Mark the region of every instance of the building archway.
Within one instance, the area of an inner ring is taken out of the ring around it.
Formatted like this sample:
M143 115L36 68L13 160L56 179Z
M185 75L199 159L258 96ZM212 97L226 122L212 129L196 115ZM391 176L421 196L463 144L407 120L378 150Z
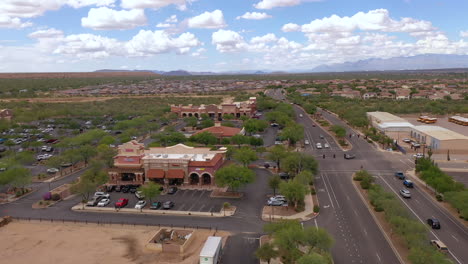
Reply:
M199 114L197 113L196 113L193 115L197 118L199 118Z
M206 173L205 173L203 174L202 175L202 184L205 185L211 185L212 183L212 178L210 174Z
M192 117L192 113L189 113L189 117Z
M240 113L236 113L236 117L239 118L240 118L241 114Z
M188 114L184 113L183 112L182 117L187 117L187 115Z
M196 173L191 173L190 176L189 181L190 179L190 184L193 185L198 185L200 181L200 176Z

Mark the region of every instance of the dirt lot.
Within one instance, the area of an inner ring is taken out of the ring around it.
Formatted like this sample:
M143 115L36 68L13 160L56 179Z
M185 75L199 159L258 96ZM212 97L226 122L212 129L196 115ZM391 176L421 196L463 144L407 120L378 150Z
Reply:
M124 71L120 72L66 72L58 73L60 72L54 73L0 73L0 79L17 79L30 78L34 79L55 78L91 78L112 77L124 77L129 76L133 77L144 76L156 76L160 75L155 73L149 72L126 72Z
M193 264L198 263L198 255L208 235L213 235L214 231L198 230L194 233L195 238L186 251L188 256L184 259L176 255L165 254L152 252L144 248L145 243L157 232L157 227L132 226L83 224L31 222L14 221L9 224L0 228L0 258L2 263L17 264L31 263L40 264L60 263L64 264L87 263L97 263L101 264L112 263L124 264L129 263L143 264L162 263L160 264L171 263ZM223 242L230 233L224 232L217 232L215 235L224 237Z

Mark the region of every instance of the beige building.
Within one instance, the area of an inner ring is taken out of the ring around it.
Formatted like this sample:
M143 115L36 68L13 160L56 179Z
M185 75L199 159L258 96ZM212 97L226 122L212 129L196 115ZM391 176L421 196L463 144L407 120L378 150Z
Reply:
M413 126L413 125L404 119L389 113L385 112L367 112L367 117L369 120L371 125L383 133L392 132L410 132Z
M468 153L468 137L442 127L436 126L431 126L426 125L422 126L414 126L412 129L410 134L412 138L429 147L436 153L444 153L449 150L452 154L463 154Z

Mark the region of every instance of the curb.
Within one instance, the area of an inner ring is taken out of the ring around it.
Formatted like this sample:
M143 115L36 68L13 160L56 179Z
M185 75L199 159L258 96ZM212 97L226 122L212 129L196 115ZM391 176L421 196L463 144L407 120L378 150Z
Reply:
M19 197L15 197L13 200L0 203L0 205L7 204L17 201L23 198L28 196L33 193L37 191L39 189L33 189L32 187L32 190L30 192Z
M113 208L99 207L90 207L84 206L84 210L82 204L78 204L71 208L72 211L81 212L106 213L113 213L115 214L120 212L124 213L128 213L138 215L160 215L183 216L189 216L212 217L226 217L234 215L238 207L232 206L233 210L226 211L226 216L224 216L224 212L222 210L219 212L200 212L182 211L160 210L154 210L146 209L140 210L132 208L122 208L117 210Z

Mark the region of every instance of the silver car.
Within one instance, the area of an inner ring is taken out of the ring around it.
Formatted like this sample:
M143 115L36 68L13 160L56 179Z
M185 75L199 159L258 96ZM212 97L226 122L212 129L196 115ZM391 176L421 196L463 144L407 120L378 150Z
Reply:
M407 190L407 189L404 189L400 190L400 193L402 197L407 198L411 198L411 194L410 191Z

